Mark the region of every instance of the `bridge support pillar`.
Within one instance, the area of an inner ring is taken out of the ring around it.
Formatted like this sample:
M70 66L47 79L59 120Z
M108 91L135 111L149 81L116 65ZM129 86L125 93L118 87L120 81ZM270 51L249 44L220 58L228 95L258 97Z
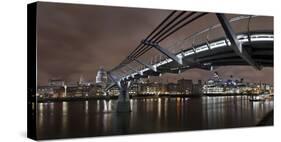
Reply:
M120 83L119 90L120 88L120 93L118 97L116 108L116 111L119 112L131 112L130 103L128 91L128 89L130 86L130 82L125 81L121 81Z
M107 72L108 76L114 83L113 83L105 89L107 90L115 85L117 85L120 91L120 94L119 94L116 106L116 112L129 112L131 111L130 104L129 96L128 91L129 88L131 83L130 81L126 81L121 79L122 80L118 80L115 76L113 76L111 72Z

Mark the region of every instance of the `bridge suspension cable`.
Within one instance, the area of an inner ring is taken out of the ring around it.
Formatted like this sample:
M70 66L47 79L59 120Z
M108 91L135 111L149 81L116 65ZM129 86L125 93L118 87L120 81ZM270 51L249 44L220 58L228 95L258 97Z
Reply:
M154 42L158 44L159 43L168 37L172 34L174 33L189 23L190 23L195 20L204 15L205 15L205 13L201 13L203 14L200 14L196 16L190 20L183 24L178 27L172 31L171 31L165 36L161 38L161 36L157 38ZM149 48L144 49L142 53L139 53L138 56L137 54L135 58L137 58L144 54L146 52L151 49L151 46L147 47ZM162 35L162 36L166 34L167 32L163 34Z
M196 15L196 13L197 12L192 12L185 15L186 12L184 11L178 13L178 11L173 11L153 30L144 40L146 41L155 43L159 43L174 33L188 24L201 17L207 14L208 13L200 13ZM120 64L111 70L112 71L116 70L126 65L133 61L145 53L153 47L146 45L145 45L142 43L140 43L137 47L137 48L132 51ZM191 16L195 15L194 17ZM188 18L192 17L191 19Z
M184 11L180 13L175 17L167 23L167 21L178 11L173 11L170 15L161 22L153 31L154 32L151 32L147 38L144 38L146 39L144 40L153 41L154 37L155 38L170 25L179 18L185 13L187 12ZM136 49L125 59L124 65L125 63L126 65L128 61L129 62L135 59L136 58L135 56L137 55L145 49L149 47L148 46L141 43L140 43L138 47L141 47ZM165 23L166 25L159 30L152 38L150 38L160 27L164 25Z

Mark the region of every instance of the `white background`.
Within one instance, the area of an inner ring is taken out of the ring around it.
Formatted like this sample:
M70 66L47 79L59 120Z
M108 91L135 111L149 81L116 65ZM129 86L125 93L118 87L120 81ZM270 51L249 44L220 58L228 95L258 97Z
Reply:
M231 142L244 141L258 142L275 141L280 141L281 130L280 121L280 80L280 53L280 30L281 24L280 20L281 6L277 0L189 0L137 0L90 0L55 0L58 2L79 3L124 6L170 9L215 12L223 12L251 14L274 15L274 23L275 27L274 32L275 39L274 48L274 68L275 108L274 127L249 128L199 131L188 132L168 133L140 135L102 137L92 138L53 140L54 141L92 141L107 142L112 141L116 142L131 141L139 142L148 141L168 142L189 141L214 141L218 142L223 141ZM0 67L0 142L10 141L14 142L21 141L32 141L26 137L26 127L27 111L26 106L27 66L27 4L34 1L28 0L2 0L0 6Z

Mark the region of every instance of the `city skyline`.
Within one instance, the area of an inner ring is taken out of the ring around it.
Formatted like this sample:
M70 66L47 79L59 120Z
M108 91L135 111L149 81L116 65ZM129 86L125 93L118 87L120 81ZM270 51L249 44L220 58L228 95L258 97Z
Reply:
M38 16L39 14L38 23L38 84L46 84L50 78L61 78L64 80L78 80L81 75L94 81L98 69L102 66L107 70L111 69L122 61L137 45L142 38L143 38L163 20L167 16L170 10L141 9L129 8L109 7L97 6L79 5L63 4L57 5L53 3L45 3L41 5L39 3ZM229 66L216 69L223 76L229 76L231 75L240 76L252 82L258 82L260 81L273 84L273 68L264 68L260 71L255 70L252 66ZM170 74L165 74L162 76L163 80L167 79L174 81L180 78L185 78L195 80L204 80L213 72L197 69L192 69L176 75ZM196 21L189 30L191 34L197 28L201 28ZM182 36L181 32L174 34L176 35L166 42L169 42ZM215 18L211 16L204 18L213 23L217 22ZM231 17L234 15L227 15Z
M245 83L265 83L273 85L273 83L264 82L260 81L252 82L246 78L240 76L236 76L231 74L227 76L225 75L222 76L219 72L215 71L209 71L210 74L211 75L206 78L202 79L193 79L187 78L183 76L178 76L175 78L171 79L171 77L167 78L159 77L151 76L148 78L144 78L140 80L145 81L146 81L154 83L177 83L179 79L180 80L182 79L186 80L190 80L194 83L198 83L198 80L203 81L203 83L208 81L209 80L210 80L214 77L212 77L215 73L219 74L219 77L224 81L226 81L230 79L235 80L239 80L243 79ZM55 80L63 81L66 85L69 83L71 84L76 83L81 83L81 78L83 82L88 82L96 84L97 80L96 80L97 75L95 78L95 79L90 79L83 77L85 76L81 74L78 79L72 80L64 80L61 78L52 78L48 79L47 83L45 84L39 84L39 86L42 86L49 85L50 81ZM107 82L110 83L110 82L111 81Z
M271 94L273 90L273 84L267 84L263 82L256 83L252 82L248 82L243 78L239 78L232 76L228 78L222 78L216 71L207 81L201 80L196 81L184 78L180 79L175 82L163 81L157 82L153 81L149 78L140 80L134 82L128 90L130 95L191 95L226 94L244 94L246 93L259 94L262 92L267 91ZM82 97L105 96L120 96L117 85L105 94L103 91L106 85L111 83L107 81L106 74L102 71L98 73L96 81L91 81L85 80L81 75L80 81L70 83L63 80L49 80L48 86L38 86L38 90L37 95L41 98L49 98L78 97Z

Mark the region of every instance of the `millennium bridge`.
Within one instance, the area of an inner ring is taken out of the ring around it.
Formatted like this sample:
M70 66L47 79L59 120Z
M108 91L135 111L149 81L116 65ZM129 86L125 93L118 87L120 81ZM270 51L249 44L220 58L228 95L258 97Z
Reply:
M265 67L273 67L273 49L274 39L272 17L270 18L263 16L244 15L230 18L227 15L218 13L207 13L178 11L173 11L145 38L140 40L140 42L136 48L119 64L107 72L111 84L106 87L105 91L109 90L116 85L120 91L117 104L117 112L130 112L130 104L128 92L127 90L135 80L142 78L147 78L150 76L161 76L162 74L169 73L179 74L190 69L196 68L204 70L212 70L221 66L251 66L257 70L261 70ZM208 23L208 19L204 20L204 18L209 16L216 17L217 23L213 25L209 25L200 30L186 36L180 40L169 40L172 36L178 32L186 32L180 30L187 30L192 31L191 24L199 20ZM161 44L165 42L173 42L173 43L167 46Z

